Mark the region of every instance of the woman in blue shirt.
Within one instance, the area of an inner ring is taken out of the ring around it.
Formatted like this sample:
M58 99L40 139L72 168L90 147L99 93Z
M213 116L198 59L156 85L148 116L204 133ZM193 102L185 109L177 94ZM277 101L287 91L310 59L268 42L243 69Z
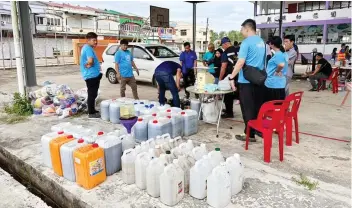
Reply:
M271 40L269 40L269 45L275 52L274 56L269 60L266 69L267 74L267 78L265 82L266 91L265 96L265 101L278 100L284 100L285 98L286 75L288 67L288 56L285 52L283 47L281 38L277 36L273 36Z

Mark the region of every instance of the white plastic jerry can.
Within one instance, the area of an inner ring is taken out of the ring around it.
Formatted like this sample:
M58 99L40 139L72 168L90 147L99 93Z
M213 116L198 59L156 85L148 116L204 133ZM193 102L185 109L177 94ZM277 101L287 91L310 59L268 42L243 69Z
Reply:
M135 150L133 149L126 149L128 150L124 151L122 158L121 156L122 170L122 178L123 182L127 184L131 184L135 183L135 161L136 157Z
M136 147L135 146L135 141L134 137L130 134L128 134L120 136L120 140L122 141L122 151L124 151L128 149Z
M146 186L147 192L150 196L155 197L159 197L160 195L160 176L163 172L165 167L163 161L159 158L153 158L149 163L146 169Z
M165 104L163 105L159 105L161 106L157 107L158 110L162 112L171 107L169 104Z
M185 155L182 155L178 157L178 163L180 167L183 171L184 173L184 192L187 193L189 192L190 174L190 168L193 166L191 162L189 161Z
M181 144L182 144L182 138L183 137L179 136L175 138L174 139L177 147L178 146Z
M141 141L146 141L148 138L148 120L143 118L144 117L139 117L137 121L133 127L134 129L134 133L136 140Z
M175 159L173 163L165 167L163 172L160 176L160 201L164 204L169 206L173 206L177 204L183 198L184 194L184 174L182 170L175 165L175 162L177 165L177 159Z
M176 147L171 150L171 155L174 157L172 158L177 158L181 155L183 154L180 148L181 147Z
M64 132L62 131L58 131L60 132L53 132L43 135L41 139L42 149L42 156L43 164L48 167L51 168L52 168L52 164L50 150L50 141L61 136L65 136Z
M150 152L141 152L136 156L135 165L135 182L138 188L139 188L142 190L146 189L146 169L148 165L152 158L151 157L149 153Z
M110 113L109 109L110 103L113 101L111 100L105 100L100 103L100 108L101 116L102 120L109 121L110 121Z
M236 195L237 194L242 190L244 181L244 166L240 159L240 155L236 153L232 156L227 158L226 160L226 164L228 169L230 173L231 179L231 190L232 196Z
M87 143L91 144L95 143L95 141L101 137L105 136L104 135L104 132L100 131L95 134L92 133L92 134L85 135L82 137Z
M187 142L185 143L183 143L179 146L183 154L187 155L191 155L192 153L193 147L194 149L193 141L191 140L187 140Z
M214 168L220 164L221 162L225 162L224 158L220 150L220 148L214 148L216 149L208 153L208 155L210 159L213 169Z
M192 151L192 155L195 160L200 160L203 156L208 154L206 147L207 146L203 143L201 144L199 145L201 146L194 147Z
M212 170L213 169L211 163L210 165L210 160L208 156L206 155L201 158L203 159L198 160L195 164L190 170L190 185L189 194L193 197L199 199L204 199L207 195L207 179L210 174L211 174Z
M230 175L225 163L224 162L215 168L214 168L210 176L208 177L207 182L207 203L211 206L215 208L223 208L227 206L230 202L231 198L231 182Z
M73 140L67 143L63 144L60 148L60 156L62 165L63 177L68 180L74 182L76 181L76 177L74 165L74 160L73 153L76 149L85 145L86 145L86 143L83 139L79 139L77 140Z
M152 138L146 141L147 145L148 143L149 148L155 148L156 144L154 138Z
M52 132L58 132L63 131L65 127L74 126L69 122L63 122L52 126L51 129Z
M190 103L190 107L192 111L193 110L197 112L198 113L199 113L201 105L200 101L197 99L192 99Z
M143 143L142 141L140 145L141 147L141 152L148 152L149 151L149 147L148 143L147 143L143 141Z
M193 110L188 109L180 112L180 114L183 118L184 132L184 136L190 136L197 133L198 131L198 116L197 112Z
M173 113L167 116L171 121L171 127L172 125L171 132L171 137L174 138L179 136L183 136L183 123L184 121L182 116L177 113Z
M121 104L119 102L115 101L116 102L111 102L109 106L109 115L110 121L114 124L119 124L120 122L120 106Z
M171 133L171 128L172 128L170 119L166 118L159 118L157 119L156 119L149 121L148 126L148 139L152 138L156 138L157 136L162 135L167 133Z

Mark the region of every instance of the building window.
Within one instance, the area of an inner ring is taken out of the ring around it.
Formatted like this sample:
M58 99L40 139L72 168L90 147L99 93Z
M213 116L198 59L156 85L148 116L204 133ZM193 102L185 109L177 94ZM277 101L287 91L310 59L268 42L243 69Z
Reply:
M44 23L44 17L38 17L36 18L37 20L37 24L39 25L43 25Z
M180 33L181 31L181 36L187 36L187 30L181 30Z
M208 34L205 32L203 32L203 36L206 36Z
M325 8L325 2L323 1L318 1L314 2L306 2L298 3L298 12L314 11L319 10L324 10Z
M332 9L336 9L349 8L351 7L351 2L349 1L333 1Z
M11 16L6 14L1 14L1 19L2 21L10 23L11 21Z

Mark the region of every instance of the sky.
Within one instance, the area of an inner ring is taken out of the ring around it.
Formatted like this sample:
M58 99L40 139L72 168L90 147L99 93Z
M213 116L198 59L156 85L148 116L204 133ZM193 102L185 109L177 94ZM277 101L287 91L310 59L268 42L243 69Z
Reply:
M211 1L197 4L197 24L206 25L206 19L209 18L209 28L217 32L235 30L240 30L242 22L246 19L254 17L253 4L247 1ZM180 21L192 23L192 10L193 12L192 4L181 1L168 1L164 0L165 1L94 1L71 1L68 3L83 6L88 6L103 9L110 9L124 13L130 13L145 17L149 16L150 5L166 8L170 9L170 21ZM54 1L62 3L64 1Z

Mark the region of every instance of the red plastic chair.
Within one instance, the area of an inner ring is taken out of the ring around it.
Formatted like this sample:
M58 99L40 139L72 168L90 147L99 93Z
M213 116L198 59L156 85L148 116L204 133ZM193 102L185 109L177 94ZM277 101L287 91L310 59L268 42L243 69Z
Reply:
M298 118L298 112L301 102L303 94L303 91L299 91L301 92L296 92L289 95L285 98L285 101L289 102L290 107L289 108L286 114L286 118L285 122L286 126L286 145L288 146L292 146L292 120L293 120L295 125L295 129L296 143L299 144L299 137Z
M332 85L332 89L333 93L338 93L338 80L339 70L338 68L334 68L333 71L329 77L330 78L325 78L319 79L318 84L317 90L319 93L320 89L325 90L326 86L326 81L330 81L330 84L328 85Z
M261 107L256 120L250 120L247 125L246 134L246 144L245 149L248 150L250 127L262 133L264 141L264 162L270 163L270 159L272 143L272 135L275 131L279 136L279 145L280 161L283 161L283 137L285 121L285 115L289 107L289 102L281 100L275 100L264 103ZM267 114L270 112L271 116L267 118Z

